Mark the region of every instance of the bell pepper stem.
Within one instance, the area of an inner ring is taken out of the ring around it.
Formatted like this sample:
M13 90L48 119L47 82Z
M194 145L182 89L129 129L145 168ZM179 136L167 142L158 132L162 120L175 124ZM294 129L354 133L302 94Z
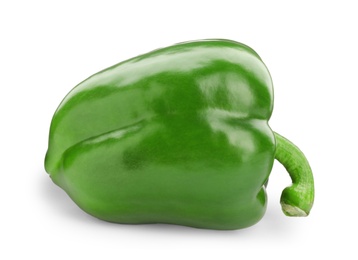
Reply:
M311 168L304 154L300 149L287 139L277 133L274 133L276 141L276 150L275 159L279 161L285 168L289 174L292 180L292 185L284 189L281 196L281 201L280 201L284 214L288 216L307 216L312 208L314 199L314 182Z

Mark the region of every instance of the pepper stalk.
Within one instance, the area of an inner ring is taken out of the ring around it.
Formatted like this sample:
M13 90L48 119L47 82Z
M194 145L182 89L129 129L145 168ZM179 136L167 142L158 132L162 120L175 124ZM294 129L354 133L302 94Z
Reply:
M300 149L287 139L275 132L276 146L276 150L275 159L279 161L285 168L289 174L292 180L292 185L283 190L280 201L284 214L288 216L308 216L313 205L314 197L314 181L311 168L304 154Z

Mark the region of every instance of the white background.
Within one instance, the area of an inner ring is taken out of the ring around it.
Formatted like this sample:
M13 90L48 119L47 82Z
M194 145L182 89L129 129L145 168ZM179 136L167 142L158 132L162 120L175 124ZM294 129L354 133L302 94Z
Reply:
M82 1L42 1L2 1L0 5L0 70L1 156L0 259L7 259L161 259L303 259L315 259L330 256L341 259L357 259L357 190L357 129L358 21L357 8L352 1L151 1ZM107 223L96 219L81 211L62 190L53 184L42 166L47 146L48 131L53 113L64 96L79 82L98 71L123 60L152 50L179 42L204 38L226 38L245 43L257 51L271 72L275 90L275 108L270 124L273 129L295 142L305 153L311 164L315 176L316 200L310 216L306 218L291 218L283 216L279 203L280 193L290 180L283 167L275 162L269 185L267 213L259 223L249 228L235 231L216 231L166 225L124 225Z

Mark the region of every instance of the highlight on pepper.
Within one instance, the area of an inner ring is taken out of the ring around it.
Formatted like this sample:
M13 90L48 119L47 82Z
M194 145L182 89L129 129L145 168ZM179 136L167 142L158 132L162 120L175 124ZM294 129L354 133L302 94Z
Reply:
M275 158L285 167L292 180L292 185L283 190L281 198L282 211L289 216L307 216L312 208L314 197L314 181L309 163L298 147L281 135L272 131L268 124L273 108L273 85L269 71L257 53L246 45L231 40L211 39L180 43L135 57L117 64L91 76L77 85L63 100L53 116L50 128L48 149L45 160L45 168L52 180L66 192L78 206L90 215L106 221L130 224L163 223L182 225L199 228L227 230L245 228L258 222L264 215L267 203L266 186Z

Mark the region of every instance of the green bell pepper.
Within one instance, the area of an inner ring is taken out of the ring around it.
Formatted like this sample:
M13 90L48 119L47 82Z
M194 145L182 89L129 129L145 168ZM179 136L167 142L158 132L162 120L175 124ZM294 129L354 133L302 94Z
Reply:
M313 179L310 167L303 153L289 141L271 130L268 123L273 107L273 88L269 72L257 53L249 47L235 41L214 39L181 43L144 54L117 64L93 75L76 86L64 99L54 114L50 128L49 145L45 160L45 168L54 182L68 193L75 203L86 212L100 219L112 222L137 224L142 223L166 223L213 229L241 229L257 223L264 215L266 208L266 186L275 158L284 165L292 178L293 184L282 192L281 202L284 213L290 216L307 216L313 204L314 194Z

